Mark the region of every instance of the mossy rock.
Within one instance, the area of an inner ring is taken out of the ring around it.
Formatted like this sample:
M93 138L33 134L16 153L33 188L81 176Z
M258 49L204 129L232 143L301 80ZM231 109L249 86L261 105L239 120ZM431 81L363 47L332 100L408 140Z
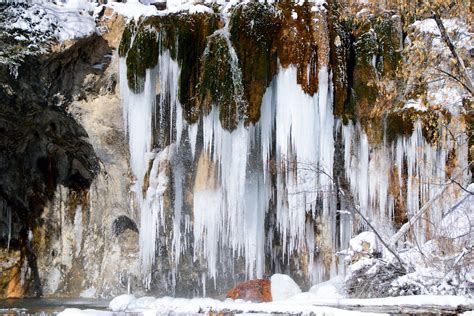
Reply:
M135 28L136 28L134 21L132 20L125 28L119 45L118 52L120 57L125 57L132 43L132 39L135 32Z
M334 93L334 98L333 111L335 115L342 115L346 125L348 118L348 114L353 115L353 109L348 109L350 88L353 84L353 78L347 75L353 72L354 58L354 51L351 46L351 32L352 24L350 20L342 18L341 14L342 8L338 1L333 1L329 4L328 11L328 21L330 45L330 63L333 76L332 78Z
M242 74L242 78L246 102L248 102L248 109L247 113L248 123L254 123L258 121L260 117L260 108L263 96L266 90L277 70L277 58L276 51L272 49L275 35L277 34L281 23L278 16L273 13L272 6L267 4L257 3L250 3L246 5L241 5L233 10L230 20L230 31L232 44L235 48Z
M128 84L130 89L135 93L141 93L144 88L146 70L155 67L158 61L158 44L156 31L152 29L146 28L138 31L135 37L132 45L128 52L126 59Z
M349 87L352 87L345 106L345 113L349 112L350 115L355 115L358 119L365 120L370 118L371 111L382 96L377 83L382 80L394 80L401 59L399 30L401 21L388 12L380 15L370 15L361 19L349 18L346 23L352 25L351 44L351 56L349 57L348 76ZM340 110L342 101L338 100L339 103L337 108Z
M199 82L199 101L200 107L206 115L209 112L214 104L219 104L219 114L221 123L224 128L231 130L237 126L239 117L238 114L239 109L236 101L239 96L235 96L235 90L231 66L231 57L226 39L220 35L214 35L209 38L206 50L202 59L201 74Z
M445 110L429 109L426 111L421 111L411 108L389 112L386 118L386 124L385 133L386 139L390 142L395 140L399 136L410 136L414 129L415 122L420 121L422 125L422 135L427 142L431 144L436 144L440 139L440 129L451 120L451 114Z
M284 68L294 65L297 69L297 82L306 93L312 95L318 91L318 50L315 13L311 10L313 4L307 3L300 5L288 2L283 2L273 5L258 3L253 3L237 6L231 15L230 26L231 39L237 54L242 72L246 101L248 102L247 123L256 123L260 117L260 108L263 96L271 81L278 71L278 61ZM298 18L292 18L296 14Z
M218 28L219 18L217 14L200 13L196 14L172 14L164 16L154 16L145 18L141 23L132 45L127 55L127 74L129 86L136 94L143 90L144 78L147 69L153 67L157 64L160 53L164 50L169 50L171 57L177 61L181 68L178 96L183 109L186 120L191 123L196 122L200 115L200 110L197 104L197 87L201 69L200 60L206 46L206 38ZM123 48L127 43L127 37L124 33Z

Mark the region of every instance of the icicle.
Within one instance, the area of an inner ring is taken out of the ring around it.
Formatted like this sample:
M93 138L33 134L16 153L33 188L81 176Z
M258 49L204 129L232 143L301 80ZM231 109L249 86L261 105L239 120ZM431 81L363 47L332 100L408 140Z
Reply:
M81 251L82 237L83 230L82 219L82 206L78 205L76 208L74 219L74 232L75 236L76 252L75 254L77 258L79 256Z
M197 122L196 124L192 124L188 126L188 136L191 149L191 151L193 159L195 158L196 146L197 137L198 127L199 124Z
M149 174L149 185L146 192L145 198L142 203L140 227L140 251L142 272L145 277L145 283L148 289L150 287L152 268L155 260L157 239L160 227L164 226L164 207L163 196L169 185L169 176L166 166L170 159L175 146L171 145L162 150L154 159L151 170Z
M154 69L147 69L144 90L141 94L134 94L128 87L126 73L127 69L124 57L120 59L120 84L123 107L124 118L130 151L130 163L133 173L136 178L135 191L138 196L138 200L141 201L141 194L145 175L148 170L150 155L148 154L151 150L152 132L152 119L155 108L155 95L156 77Z
M182 238L185 238L185 235L181 234L182 209L183 205L183 183L182 185L184 175L183 173L182 166L178 163L173 166L174 192L175 193L174 200L173 228L173 235L172 245L174 257L174 262L175 268L177 271L182 248L182 244L181 242Z

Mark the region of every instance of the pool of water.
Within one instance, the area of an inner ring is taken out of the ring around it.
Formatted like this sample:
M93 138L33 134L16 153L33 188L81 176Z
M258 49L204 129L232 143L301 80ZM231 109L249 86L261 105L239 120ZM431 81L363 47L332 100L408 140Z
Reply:
M109 302L108 300L93 299L78 298L74 299L68 298L26 298L24 299L14 299L0 300L0 315L11 316L22 315L20 316L35 315L43 316L51 315L55 315L67 308L91 309L100 310L107 310ZM122 313L116 315L126 315Z

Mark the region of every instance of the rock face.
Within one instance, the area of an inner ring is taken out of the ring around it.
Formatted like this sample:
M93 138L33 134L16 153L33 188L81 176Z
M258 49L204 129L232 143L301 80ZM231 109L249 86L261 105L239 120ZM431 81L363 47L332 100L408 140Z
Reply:
M251 280L244 282L240 283L235 287L227 292L227 297L233 299L240 299L255 302L268 302L272 301L271 284L270 280L266 279L259 279L257 280Z
M14 69L0 59L0 259L0 296L45 295L73 296L90 295L109 297L131 290L139 295L147 291L157 295L219 295L238 282L253 278L228 292L229 297L266 301L283 298L300 290L294 281L280 278L283 284L277 292L264 277L277 271L288 274L305 289L342 271L342 263L335 253L348 247L351 235L365 225L349 211L355 206L388 234L405 222L438 188L431 181L445 182L459 170L467 170L466 116L462 109L450 112L439 101L425 112L420 101L448 88L463 94L454 86L430 86L437 80L406 83L406 71L415 73L428 68L426 61L418 62L414 52L423 39L437 44L436 34L427 35L417 27L408 30L398 15L381 11L352 13L334 0L327 5L247 3L230 9L227 22L213 10L192 14L184 13L147 17L129 23L106 8L98 24L101 33L43 50L14 55ZM429 218L416 227L408 238L429 239L435 222L460 189L450 189L450 197L436 203ZM0 49L15 51L15 39L2 31ZM450 67L447 55L438 57L443 67ZM409 49L403 51L403 36L410 36ZM462 30L453 30L462 45ZM461 182L470 177L467 171L458 178ZM412 60L413 69L402 62Z
M67 43L50 45L52 39L46 36L50 49L42 49L35 53L11 55L11 63L19 65L13 73L7 63L0 63L0 129L2 133L0 140L0 228L1 265L0 297L18 297L34 295L77 296L89 293L104 296L116 295L128 288L140 288L135 281L138 273L137 245L138 241L137 214L130 210L129 195L128 152L124 137L120 100L117 95L117 60L112 50L118 44L123 28L123 19L115 15L101 22L111 31L103 37L96 35ZM10 51L11 41L1 52Z

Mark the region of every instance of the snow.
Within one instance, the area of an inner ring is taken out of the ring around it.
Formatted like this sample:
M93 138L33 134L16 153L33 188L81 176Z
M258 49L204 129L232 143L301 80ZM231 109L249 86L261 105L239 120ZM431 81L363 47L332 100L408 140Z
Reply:
M97 290L93 287L92 287L85 290L80 293L80 297L85 298L91 298L95 297Z
M113 9L116 13L125 17L129 19L137 20L143 16L148 16L157 15L158 11L156 7L152 5L147 5L140 3L137 1L128 1L127 3L115 2L110 2L106 5Z
M278 302L262 303L252 303L247 301L227 299L223 301L207 298L200 298L188 299L167 297L157 298L158 299L147 298L149 301L146 307L143 305L139 308L128 308L124 311L131 312L141 312L145 313L154 311L162 314L166 313L181 314L196 314L221 311L256 314L255 313L269 314L274 313L280 313L312 315L366 315L366 313L351 311L329 307L317 306L301 301L295 301L290 299ZM79 314L69 314L65 311L62 315L81 315ZM134 301L126 304L130 307L134 305ZM310 303L318 303L314 299Z
M116 297L110 301L112 302L109 303L109 307L113 312L123 311L127 310L128 306L135 302L136 301L136 297L134 295L130 294L125 294Z
M16 7L11 10L18 10L20 14L16 20L11 23L6 25L6 29L12 30L17 29L25 31L29 33L37 33L46 34L51 33L57 40L62 41L84 37L93 34L96 29L96 25L94 19L88 12L89 4L80 1L76 1L65 6L61 6L46 2L33 4L25 8L20 7Z
M310 288L309 292L319 299L341 299L345 297L344 288L344 277L338 276L327 281L314 285Z
M407 109L414 109L418 111L424 112L427 111L427 107L422 104L422 102L421 98L417 98L419 99L411 99L407 101L406 102L404 108Z
M415 21L412 25L414 27L419 31L423 33L426 33L434 35L439 36L441 35L438 27L435 20L431 18L427 19ZM442 19L443 24L445 27L448 33L452 32L460 28L464 24L457 18L452 18L450 19Z
M350 305L373 306L397 306L408 305L421 307L426 306L438 307L447 306L455 307L461 305L474 307L474 300L463 296L445 295L416 295L412 296L392 297L368 299L345 299L340 301L340 305Z
M132 295L124 295L114 298L110 304L110 308L113 312L124 311L128 313L138 312L144 315L158 313L193 314L224 311L238 313L264 314L279 313L313 315L367 315L369 311L382 311L386 308L398 310L402 308L408 308L412 310L448 310L455 311L460 307L469 309L474 307L474 300L466 297L448 295L444 296L430 295L406 296L369 299L347 299L340 296L329 297L326 293L322 293L323 289L330 289L328 282L320 286L316 292L298 293L284 300L265 303L253 303L248 301L227 299L223 301L209 298L196 298L190 299L166 297L157 298L149 297L136 298ZM58 315L64 316L75 315L93 315L91 310L67 309ZM333 280L332 287L341 280ZM100 312L104 315L113 315L109 312ZM357 311L357 308L364 311Z
M57 315L60 316L97 316L95 315L104 316L111 316L115 315L114 313L107 311L88 309L83 310L76 308L67 308L63 311L58 313Z
M281 274L274 274L271 278L271 292L273 301L281 301L290 298L296 294L301 292L301 290L297 284L296 284L292 278L287 275Z
M376 236L375 233L366 231L359 234L350 240L349 245L350 245L350 249L355 252L362 252L370 254L372 254L381 250L381 248L379 244L379 241Z

